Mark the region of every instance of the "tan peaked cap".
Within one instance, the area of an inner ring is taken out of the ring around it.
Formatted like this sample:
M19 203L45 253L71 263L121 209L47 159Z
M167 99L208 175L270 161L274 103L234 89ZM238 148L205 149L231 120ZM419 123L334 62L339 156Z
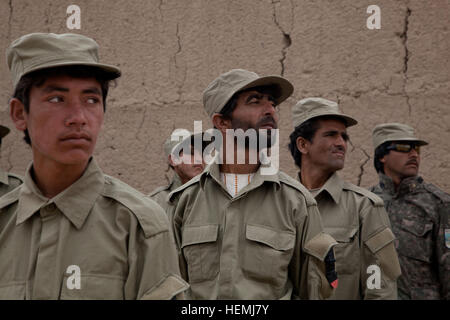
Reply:
M350 116L344 114L340 111L336 102L328 100L323 98L315 97L310 97L298 101L296 105L292 107L292 116L293 124L294 128L295 128L310 119L323 116L335 116L342 119L346 122L347 127L355 125L359 122Z
M4 126L0 125L0 140L7 135L10 131L10 129Z
M273 86L275 102L279 104L288 98L292 93L294 89L292 84L289 81L282 77L276 76L259 76L258 74L242 69L234 69L222 74L210 83L203 93L203 104L208 116L212 117L215 113L219 113L235 93L243 90L261 86Z
M372 135L373 144L375 149L379 146L385 142L390 141L410 141L417 142L418 145L426 145L429 143L416 137L415 137L413 128L405 124L397 123L386 123L377 125L373 130Z
M31 33L23 36L12 42L6 53L8 66L11 72L14 88L17 84L22 76L34 71L54 67L74 65L80 65L96 67L104 71L109 77L109 79L115 79L121 75L120 69L115 66L99 63L98 48L98 44L92 39L82 35L68 33L64 34L44 33Z

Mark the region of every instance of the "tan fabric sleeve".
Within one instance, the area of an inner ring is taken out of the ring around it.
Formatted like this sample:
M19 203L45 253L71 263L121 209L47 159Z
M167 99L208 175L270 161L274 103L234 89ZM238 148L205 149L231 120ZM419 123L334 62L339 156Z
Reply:
M302 235L301 239L297 239L297 244L298 248L294 251L299 253L294 260L294 264L290 268L294 285L293 296L294 299L324 299L330 296L335 291L328 282L325 275L325 264L323 261L327 253L336 243L334 239L323 231L322 221L316 204L302 208L298 210L307 210L308 214L304 220L303 224L299 225L298 235Z
M143 234L139 228L134 232L130 232L129 249L129 274L125 286L125 299L171 299L175 297L182 297L181 293L188 288L188 284L181 278L179 268L176 248L172 233L168 230L147 238ZM137 292L137 296L133 298L133 292Z
M365 209L362 215L361 239L362 242L361 247L362 252L361 267L361 285L364 299L397 299L397 286L396 282L401 273L398 257L394 245L395 237L391 230L387 214L383 206L371 206ZM375 266L379 267L381 272L380 278L381 288L374 288L367 285L367 281L372 274L370 271L371 266Z

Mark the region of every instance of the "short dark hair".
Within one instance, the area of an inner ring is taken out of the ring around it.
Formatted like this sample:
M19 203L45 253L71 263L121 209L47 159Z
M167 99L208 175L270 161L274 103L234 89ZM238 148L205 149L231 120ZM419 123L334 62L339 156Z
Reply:
M391 151L387 148L391 145L392 141L387 141L378 146L375 150L374 155L374 166L378 174L380 172L384 174L384 166L382 162L379 160L382 158L390 152Z
M277 89L270 85L266 85L268 86L262 86L254 87L242 90L235 93L227 102L219 113L222 114L223 117L227 119L231 119L231 115L234 110L236 107L239 96L241 94L248 91L258 91L256 92L271 94L273 97Z
M100 84L102 91L104 112L106 109L106 99L112 79L111 75L95 67L89 66L82 66L75 65L69 66L48 68L32 72L21 77L14 91L13 98L20 100L23 104L26 112L29 113L30 104L29 97L32 86L42 86L48 78L56 76L66 75L75 78L95 78ZM31 142L27 128L24 132L24 139L27 144L31 145Z
M337 120L345 122L345 121L338 117L330 115L331 116L322 116L313 118L306 121L299 125L295 129L290 135L290 142L288 147L296 165L301 169L301 153L297 147L297 141L298 137L302 137L308 141L313 142L313 138L316 132L319 128L319 120Z

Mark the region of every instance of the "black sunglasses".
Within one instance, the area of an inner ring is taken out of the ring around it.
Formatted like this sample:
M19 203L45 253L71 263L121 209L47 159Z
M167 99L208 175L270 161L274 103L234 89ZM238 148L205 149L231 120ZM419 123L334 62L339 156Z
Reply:
M398 152L407 153L409 153L413 148L419 155L420 153L420 146L415 144L402 144L396 143L398 144L394 144L387 147L387 150L393 150Z

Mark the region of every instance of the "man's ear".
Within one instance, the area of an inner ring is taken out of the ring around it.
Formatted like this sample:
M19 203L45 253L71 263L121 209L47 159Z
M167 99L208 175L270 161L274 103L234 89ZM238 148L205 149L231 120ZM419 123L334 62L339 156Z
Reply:
M9 103L10 109L10 116L17 130L23 131L27 129L27 113L26 113L24 104L18 99L16 98L12 98Z
M215 128L216 128L224 134L225 134L227 129L231 129L231 120L229 119L224 118L223 115L219 114L220 113L215 113L212 118L212 121Z
M297 138L296 142L296 146L299 151L303 154L307 154L309 150L310 142L301 136Z
M379 159L380 162L384 164L386 163L386 159L384 158L387 156L383 156L383 157Z

